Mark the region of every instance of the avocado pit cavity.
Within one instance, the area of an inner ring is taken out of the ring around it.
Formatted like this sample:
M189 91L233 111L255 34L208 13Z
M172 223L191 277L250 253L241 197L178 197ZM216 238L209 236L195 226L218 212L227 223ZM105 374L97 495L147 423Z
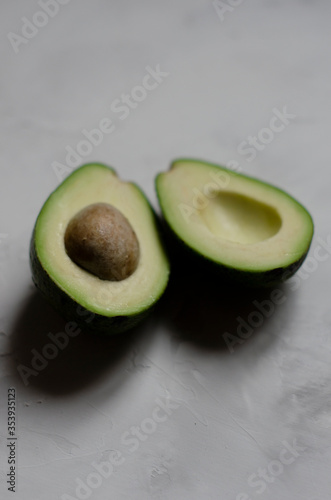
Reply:
M66 252L73 262L103 280L116 281L121 281L132 275L138 266L140 251L138 239L130 223L122 213L112 205L105 203L95 203L84 208L75 215L69 222L65 232L64 240Z
M248 196L233 192L219 192L215 198L211 199L207 207L202 211L201 216L211 233L224 239L244 245L255 244L266 240L276 235L279 231L282 225L282 220L277 211L266 203L262 203Z

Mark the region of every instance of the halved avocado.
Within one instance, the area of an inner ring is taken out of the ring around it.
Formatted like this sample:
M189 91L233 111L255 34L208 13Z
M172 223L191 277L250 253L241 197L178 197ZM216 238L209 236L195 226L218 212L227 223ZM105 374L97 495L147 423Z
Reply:
M137 325L151 310L165 290L169 275L169 263L160 239L156 217L144 194L135 184L120 180L113 169L101 164L87 164L74 171L47 199L37 219L31 241L30 260L34 283L44 296L64 317L85 329L108 334L121 333ZM134 259L130 261L130 252L134 254ZM112 265L115 273L109 272ZM107 259L112 262L108 267ZM107 272L101 272L105 267Z
M249 286L268 286L287 279L295 273L303 262L310 246L314 230L312 218L306 209L297 201L283 190L261 181L232 171L224 167L197 160L187 159L180 159L173 162L169 171L159 174L156 179L156 189L163 216L168 226L182 244L196 255L214 264L213 269L217 269L230 279L238 280Z

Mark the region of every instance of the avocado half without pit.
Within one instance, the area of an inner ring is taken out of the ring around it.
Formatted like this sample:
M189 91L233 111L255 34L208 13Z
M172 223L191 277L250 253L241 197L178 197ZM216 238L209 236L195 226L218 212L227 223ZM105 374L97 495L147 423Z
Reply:
M166 224L184 249L189 250L191 255L200 258L199 262L204 262L230 280L234 279L248 286L269 286L285 280L293 275L303 263L309 249L313 235L313 221L308 211L297 201L283 190L261 181L232 171L223 167L201 161L188 159L181 159L173 162L169 171L159 174L156 179L156 188L159 201Z
M113 169L101 164L87 164L74 171L47 199L37 219L31 241L30 258L33 279L36 286L57 311L70 321L74 321L84 329L107 334L121 333L135 326L148 315L165 290L169 275L169 263L161 242L155 215L143 192L134 184L120 180Z

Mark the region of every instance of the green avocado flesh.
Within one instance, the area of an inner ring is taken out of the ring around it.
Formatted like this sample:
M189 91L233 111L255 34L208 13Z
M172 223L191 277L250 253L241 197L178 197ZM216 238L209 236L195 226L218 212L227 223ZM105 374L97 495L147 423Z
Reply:
M314 230L312 218L306 209L290 195L280 189L256 179L237 173L220 166L196 160L180 159L172 164L170 170L157 176L156 188L161 209L166 223L182 244L199 256L211 261L230 278L238 279L248 285L266 286L287 279L300 267L309 249Z
M141 190L134 184L120 180L113 169L101 164L87 164L74 171L50 196L45 203L37 219L31 242L30 259L33 279L37 287L54 307L70 321L75 320L78 324L87 329L107 333L120 333L134 326L147 315L165 290L169 276L169 263L161 242L154 212ZM120 211L130 224L139 242L139 260L136 268L130 276L119 281L111 281L100 278L75 263L67 254L64 239L66 229L69 223L82 209L97 203L106 203Z

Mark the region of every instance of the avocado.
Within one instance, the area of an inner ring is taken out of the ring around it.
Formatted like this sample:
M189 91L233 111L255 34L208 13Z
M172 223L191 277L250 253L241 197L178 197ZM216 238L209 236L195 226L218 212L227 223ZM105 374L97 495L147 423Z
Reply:
M159 174L156 179L156 190L166 226L184 249L189 250L189 254L195 256L194 262L204 262L223 277L230 281L238 281L247 286L261 287L268 286L284 281L295 273L304 261L310 246L314 229L312 218L306 209L289 194L278 188L254 178L234 172L224 167L206 162L192 159L178 159L172 163L169 171Z
M169 262L161 241L156 215L145 196L136 184L120 180L113 169L102 164L86 164L74 171L49 197L41 209L34 228L30 248L30 264L35 285L60 314L83 328L100 333L112 334L121 333L137 325L152 309L165 290L169 276Z

